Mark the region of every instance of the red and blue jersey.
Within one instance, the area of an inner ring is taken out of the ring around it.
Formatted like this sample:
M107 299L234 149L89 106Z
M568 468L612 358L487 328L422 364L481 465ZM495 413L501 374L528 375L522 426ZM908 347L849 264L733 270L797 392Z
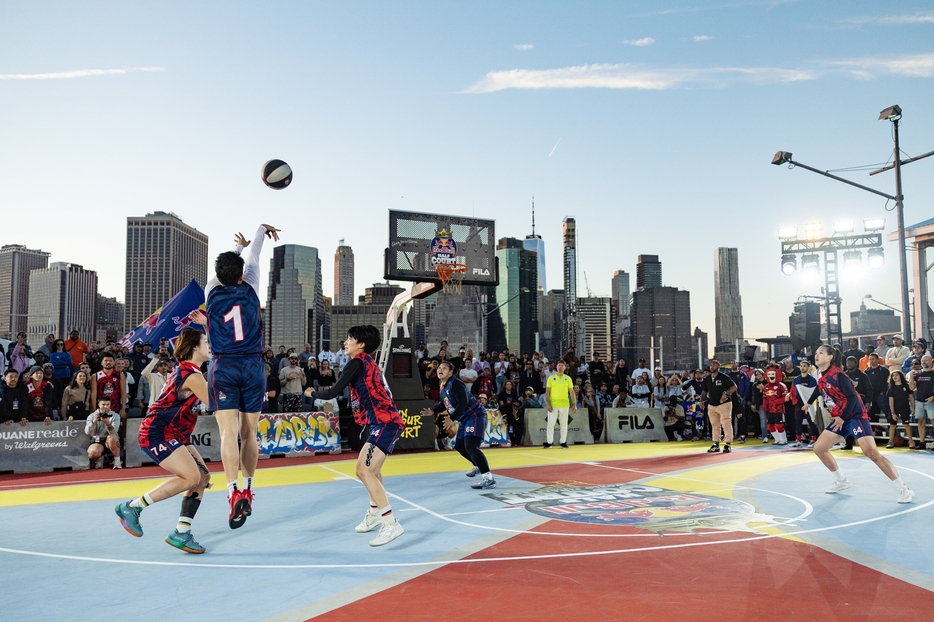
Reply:
M359 353L344 368L336 383L328 389L316 391L311 396L315 399L328 400L339 396L347 386L350 390L351 404L355 420L360 425L380 426L388 424L394 424L404 428L404 423L393 400L392 396L383 374L375 360L367 353Z
M836 366L831 366L819 376L817 386L824 404L833 417L840 417L845 420L858 419L868 419L864 404L856 391L851 379Z
M111 408L118 412L123 408L122 395L122 383L121 372L115 370L108 374L102 370L96 373L95 377L97 384L97 398L105 396L111 398Z
M466 389L466 385L457 377L452 376L445 383L440 392L440 402L434 409L436 414L446 411L451 419L458 422L457 438L468 436L483 437L486 426L486 412L482 404Z
M218 285L210 289L207 298L206 310L208 322L207 330L213 355L245 355L262 354L264 350L264 329L260 302L255 290L250 284L244 282L237 285L225 286Z
M200 368L189 361L179 363L168 378L157 400L151 405L147 414L141 423L139 431L139 442L141 447L148 447L167 440L175 440L187 445L197 420L196 408L201 402L191 390L183 388L185 381L194 374L201 374Z

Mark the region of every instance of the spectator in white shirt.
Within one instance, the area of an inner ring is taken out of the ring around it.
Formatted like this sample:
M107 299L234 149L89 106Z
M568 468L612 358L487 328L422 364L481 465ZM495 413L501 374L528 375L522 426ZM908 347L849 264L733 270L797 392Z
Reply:
M636 369L632 370L631 377L634 381L640 377L644 372L650 376L652 375L652 371L646 365L646 359L639 359L639 364Z
M137 406L142 409L144 416L149 404L154 402L159 397L167 379L170 367L169 360L154 357L142 371L141 376L147 380L149 391L148 398L148 402L144 401L142 394L138 396Z
M336 354L330 351L330 345L326 345L318 355L319 364L325 360L327 360L331 369L334 369L336 364Z
M885 364L891 371L901 371L903 363L911 353L909 348L904 345L902 335L893 335L893 346L889 348L885 355Z
M339 375L350 360L350 358L344 350L345 341L341 341L339 345L339 349L335 356L335 360L332 366L336 371L338 375Z

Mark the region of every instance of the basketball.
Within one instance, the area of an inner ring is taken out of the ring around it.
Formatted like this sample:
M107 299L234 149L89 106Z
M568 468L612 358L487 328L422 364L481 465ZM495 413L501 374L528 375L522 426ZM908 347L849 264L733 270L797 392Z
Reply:
M283 189L289 186L292 180L292 170L288 164L281 160L274 159L265 163L262 169L262 178L264 183L269 187L275 189Z

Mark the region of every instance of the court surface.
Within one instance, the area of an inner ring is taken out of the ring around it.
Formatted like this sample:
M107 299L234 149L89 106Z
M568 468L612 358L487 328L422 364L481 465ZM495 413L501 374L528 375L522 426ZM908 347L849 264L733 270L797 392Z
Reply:
M192 530L207 554L188 555L162 542L179 516L179 498L147 507L141 518L144 538L129 537L113 513L115 503L143 494L164 477L158 467L0 478L0 546L2 618L14 620L111 619L154 620L359 620L372 616L393 620L792 620L929 620L934 618L934 560L930 546L934 525L934 455L906 450L884 450L916 493L913 504L896 504L897 488L860 452L835 452L854 487L837 495L824 494L833 479L810 451L783 450L751 441L729 455L705 454L706 444L684 443L493 449L486 452L499 484L493 491L472 491L465 461L453 452L397 454L389 458L383 472L393 508L407 533L381 549L367 546L374 533L358 534L353 530L366 508L366 491L353 477L355 456L263 461L255 483L254 513L241 530L228 529L225 488L219 464L212 464L213 479Z

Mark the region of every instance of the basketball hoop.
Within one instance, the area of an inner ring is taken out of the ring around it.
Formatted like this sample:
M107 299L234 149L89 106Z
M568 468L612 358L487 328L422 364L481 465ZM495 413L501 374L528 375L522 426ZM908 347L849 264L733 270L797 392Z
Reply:
M437 264L436 269L438 278L441 282L443 290L446 293L459 295L462 290L462 284L468 268L465 264L452 263L450 264Z

